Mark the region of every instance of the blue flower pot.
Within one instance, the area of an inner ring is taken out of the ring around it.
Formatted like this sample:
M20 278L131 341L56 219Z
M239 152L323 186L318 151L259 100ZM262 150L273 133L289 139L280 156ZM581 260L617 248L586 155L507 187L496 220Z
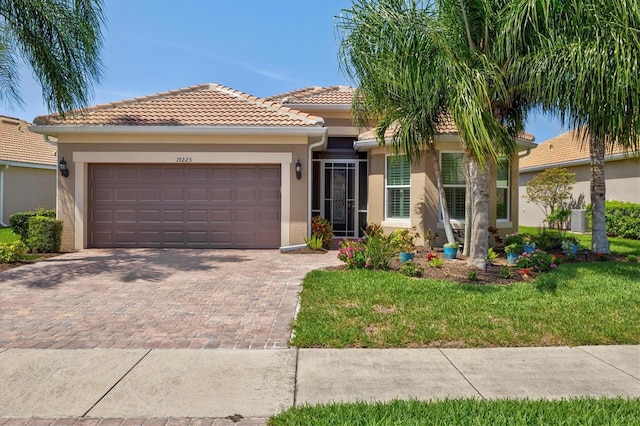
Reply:
M507 261L509 265L515 265L517 262L517 258L520 256L516 253L507 253Z
M531 253L535 251L535 247L534 245L524 244L524 252L527 253Z
M578 246L577 244L573 244L572 249L572 254L575 256L577 254L578 250Z
M414 258L414 253L402 252L400 252L400 259L402 263L404 263L410 260L413 260Z
M443 248L444 252L444 255L445 259L450 259L448 260L455 259L457 256L458 248L450 247L445 247Z

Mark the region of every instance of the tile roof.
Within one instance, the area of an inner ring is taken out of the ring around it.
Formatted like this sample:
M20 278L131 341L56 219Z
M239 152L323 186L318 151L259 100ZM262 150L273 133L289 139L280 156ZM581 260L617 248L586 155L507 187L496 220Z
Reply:
M520 159L520 169L524 169L532 167L549 166L558 166L568 162L591 159L587 140L582 144L582 139L577 130L572 130L541 143L526 156ZM617 147L612 150L607 150L606 155L621 154L625 152L623 148Z
M266 98L268 100L284 104L295 104L328 105L351 105L355 90L354 88L347 86L334 86L324 87L312 86L276 95Z
M457 128L450 113L442 114L440 118L440 122L437 128L437 134L442 135L453 135L458 134ZM375 135L374 130L370 130L359 135L358 140L371 140L375 139ZM533 135L528 133L522 133L519 138L528 141L532 141L535 139ZM395 131L395 126L391 126L385 133L385 138L391 138Z
M53 115L36 117L34 121L35 125L104 126L191 126L286 127L310 127L323 125L323 119L288 108L274 102L259 98L216 84L204 84L143 97L100 105L69 113L64 117Z
M28 127L31 123L18 119L4 116L0 116L0 161L45 165L50 165L54 166L57 164L56 147L46 143L42 135L33 133L29 131Z

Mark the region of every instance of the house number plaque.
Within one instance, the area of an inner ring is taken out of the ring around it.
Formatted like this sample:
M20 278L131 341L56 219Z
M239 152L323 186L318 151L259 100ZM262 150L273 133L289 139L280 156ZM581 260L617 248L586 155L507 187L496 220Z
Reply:
M176 160L177 163L190 163L193 161L191 157L177 157Z

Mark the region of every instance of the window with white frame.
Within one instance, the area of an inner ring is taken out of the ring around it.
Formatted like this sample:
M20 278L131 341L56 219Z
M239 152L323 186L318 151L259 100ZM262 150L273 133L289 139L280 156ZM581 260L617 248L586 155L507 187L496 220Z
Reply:
M441 168L442 180L448 212L451 219L465 220L465 215L466 176L465 169L464 153L459 152L443 152L440 157L441 159Z
M510 215L509 207L510 203L510 197L509 196L510 192L509 188L510 180L510 163L508 159L500 159L497 164L497 174L496 187L497 185L496 198L497 203L496 216L496 220L508 220Z
M410 181L411 173L409 159L404 155L386 156L386 219L410 219Z

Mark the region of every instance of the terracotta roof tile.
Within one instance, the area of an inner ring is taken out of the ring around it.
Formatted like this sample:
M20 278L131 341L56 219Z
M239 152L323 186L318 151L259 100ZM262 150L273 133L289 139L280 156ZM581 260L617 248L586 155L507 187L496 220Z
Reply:
M582 160L588 160L590 156L588 142L582 143L582 139L577 130L572 130L541 143L526 156L520 159L520 169L532 167L549 166L559 166L567 162ZM616 147L615 149L606 151L606 155L619 154L626 152L623 148Z
M305 104L328 105L351 105L355 91L352 87L344 86L336 86L322 87L312 86L268 97L267 100L284 104Z
M0 116L0 161L45 165L57 165L56 147L46 143L42 135L33 133L29 131L28 127L31 123L18 119L4 116Z
M143 97L100 105L70 113L64 118L58 115L36 117L34 121L37 125L106 126L230 126L253 127L302 127L323 126L323 119L288 108L274 102L258 98L217 84L204 84Z

